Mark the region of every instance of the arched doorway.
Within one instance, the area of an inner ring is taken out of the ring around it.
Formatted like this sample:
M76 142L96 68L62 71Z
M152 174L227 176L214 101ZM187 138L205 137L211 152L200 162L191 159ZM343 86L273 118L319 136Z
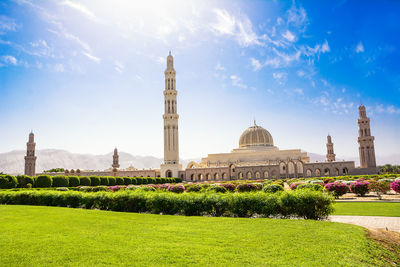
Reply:
M171 170L167 170L166 173L166 177L171 178L172 176L172 171Z

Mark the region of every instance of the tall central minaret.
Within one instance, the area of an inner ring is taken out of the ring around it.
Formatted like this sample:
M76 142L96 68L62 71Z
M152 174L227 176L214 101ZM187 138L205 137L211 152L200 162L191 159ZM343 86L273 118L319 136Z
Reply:
M366 115L366 110L365 106L361 105L359 107L359 116L358 121L359 135L358 140L359 146L360 168L376 168L376 163L374 145L374 136L371 136L370 123L370 119Z
M178 127L178 122L179 116L177 113L177 101L176 78L176 73L173 64L173 57L170 51L167 60L167 67L164 73L165 75L164 105L165 108L163 117L164 123L164 164L161 165L161 177L178 177L181 166L179 163L179 150Z
M333 146L332 140L330 135L328 133L327 140L327 145L326 143L327 149L327 153L326 158L328 162L334 162L335 160L335 156Z
M34 141L34 135L32 131L29 135L29 139L27 143L27 153L25 157L24 156L25 162L25 169L24 171L25 175L31 176L31 177L35 176L35 172L36 162L37 157L35 155L35 148L36 144Z

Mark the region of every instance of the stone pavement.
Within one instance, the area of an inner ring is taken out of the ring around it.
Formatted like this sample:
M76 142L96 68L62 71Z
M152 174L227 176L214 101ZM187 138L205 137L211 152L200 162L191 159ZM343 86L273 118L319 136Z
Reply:
M335 222L354 224L368 228L375 229L387 229L387 230L400 232L400 217L394 217L372 216L356 216L336 215L328 216L328 220Z

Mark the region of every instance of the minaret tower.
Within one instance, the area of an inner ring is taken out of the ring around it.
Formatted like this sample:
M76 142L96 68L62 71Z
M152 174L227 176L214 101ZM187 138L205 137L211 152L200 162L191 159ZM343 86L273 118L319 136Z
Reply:
M116 169L120 167L119 162L119 157L117 148L115 148L114 151L113 158L113 162L112 166L115 170Z
M25 172L24 170L25 175L27 175L31 177L35 176L36 161L37 157L35 155L35 147L36 143L34 141L34 135L32 131L29 135L29 139L27 143L27 153L25 157L24 156L25 162Z
M164 105L165 109L163 117L164 123L164 164L161 165L161 177L178 177L178 173L181 169L181 165L179 163L179 156L178 121L179 116L177 113L177 101L176 78L176 73L173 64L173 57L170 51L167 60L167 67L164 73L165 75Z
M328 162L333 162L335 161L335 157L336 155L334 153L333 145L332 140L330 135L328 133L327 140L327 145L326 143L327 149L327 153L326 158Z
M376 163L374 145L374 138L371 134L370 127L370 119L366 115L366 107L361 104L359 107L359 116L358 121L359 135L358 140L359 146L360 168L376 168Z

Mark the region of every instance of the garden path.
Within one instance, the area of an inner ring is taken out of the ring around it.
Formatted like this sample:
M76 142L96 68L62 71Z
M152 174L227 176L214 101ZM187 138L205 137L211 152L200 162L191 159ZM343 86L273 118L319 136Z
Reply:
M375 229L387 229L387 230L400 232L400 217L395 217L373 216L356 216L336 215L332 215L327 218L331 221L336 222L354 224L368 228Z

